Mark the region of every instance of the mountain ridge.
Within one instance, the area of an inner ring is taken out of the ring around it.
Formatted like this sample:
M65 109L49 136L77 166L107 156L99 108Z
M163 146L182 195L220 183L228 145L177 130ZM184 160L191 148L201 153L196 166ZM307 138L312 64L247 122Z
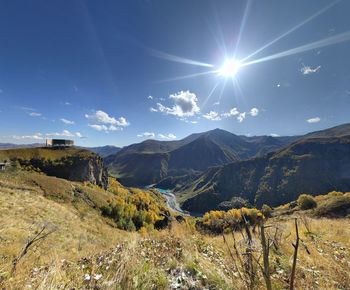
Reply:
M221 129L215 129L205 132L192 134L185 138L177 141L167 141L147 140L140 143L132 144L123 148L117 153L106 157L105 162L111 174L119 179L121 183L130 186L143 186L155 183L168 176L180 176L186 174L194 174L205 171L208 167L221 165L240 160L262 155L277 150L295 139L294 137L286 137L282 139L278 137L267 136L253 137L242 137ZM141 168L152 171L152 174L144 173L153 178L145 178L139 170ZM153 167L143 163L152 160Z
M200 212L218 208L220 203L229 201L235 198L242 198L251 204L260 207L265 203L274 206L288 202L296 198L300 193L320 194L335 190L350 191L350 134L338 137L306 137L287 146L274 153L270 153L264 156L231 163L209 169L190 184L178 189L178 196L182 203L183 209L191 211Z

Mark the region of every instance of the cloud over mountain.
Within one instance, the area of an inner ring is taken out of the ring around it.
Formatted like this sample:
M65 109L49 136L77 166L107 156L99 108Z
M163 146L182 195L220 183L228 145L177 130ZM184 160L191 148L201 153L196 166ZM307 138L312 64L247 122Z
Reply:
M155 133L151 132L145 132L138 134L137 137L144 138L153 138L155 137Z
M219 113L215 111L211 111L208 113L203 115L204 118L209 120L216 121L220 121L221 119L221 117Z
M259 112L259 109L254 107L248 113L246 112L239 112L237 108L233 108L228 111L221 114L215 111L210 111L210 112L203 115L201 116L204 118L208 120L215 121L219 121L223 119L224 118L236 117L237 121L241 123L242 122L246 119L247 115L247 114L253 117L254 117L258 116Z
M306 121L309 123L317 123L321 121L321 118L319 117L313 117L315 118L311 118Z
M117 119L114 117L110 116L105 112L101 110L98 110L91 114L85 114L85 118L89 120L93 121L98 124L89 124L88 126L98 131L103 131L107 132L112 131L122 130L122 128L130 125L130 124L126 119L125 117L121 117Z
M197 102L198 102L197 96L189 91L181 91L170 95L169 98L173 103L173 105L169 107L166 106L161 103L157 103L157 108L151 108L150 110L154 112L160 112L164 114L170 115L174 115L181 118L186 117L190 117L200 112L200 109Z

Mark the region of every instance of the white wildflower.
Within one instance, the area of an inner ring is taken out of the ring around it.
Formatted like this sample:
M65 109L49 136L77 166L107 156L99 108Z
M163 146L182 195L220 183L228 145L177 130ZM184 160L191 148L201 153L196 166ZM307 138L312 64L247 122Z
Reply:
M97 281L100 280L102 278L102 274L95 274L93 278L95 278L93 279Z

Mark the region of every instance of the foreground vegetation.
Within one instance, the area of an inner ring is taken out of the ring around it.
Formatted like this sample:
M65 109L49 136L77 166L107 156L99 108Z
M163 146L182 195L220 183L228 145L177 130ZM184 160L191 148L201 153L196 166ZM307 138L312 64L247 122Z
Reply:
M348 289L350 284L350 237L349 220L346 216L346 205L350 198L348 193L335 192L313 198L317 206L304 210L301 203L285 205L270 211L271 218L266 218L268 210L243 209L208 213L201 219L186 217L184 221L170 220L164 201L157 192L125 188L113 179L109 183L109 189L105 190L93 185L68 181L33 172L18 171L0 173L0 286L6 289L202 289L266 289L261 226L264 225L264 234L269 246L269 275L273 289L285 289L289 286L295 248L291 245L296 243L295 217L298 223L299 245L295 275L295 288L300 289ZM156 223L169 218L168 226L161 230L155 229ZM334 218L340 207L343 211L342 217ZM26 253L22 256L24 248L34 239ZM198 227L198 223L205 225L205 229Z

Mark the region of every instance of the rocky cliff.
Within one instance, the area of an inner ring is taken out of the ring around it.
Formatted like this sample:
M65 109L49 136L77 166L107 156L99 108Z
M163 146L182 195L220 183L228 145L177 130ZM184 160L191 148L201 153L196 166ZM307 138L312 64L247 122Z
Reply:
M97 185L103 188L107 188L108 184L108 174L107 170L104 166L102 158L98 155L85 149L71 148L60 149L46 148L28 148L24 149L0 150L0 160L11 160L13 164L17 164L25 169L40 171L48 175L66 179L72 181L89 182Z

